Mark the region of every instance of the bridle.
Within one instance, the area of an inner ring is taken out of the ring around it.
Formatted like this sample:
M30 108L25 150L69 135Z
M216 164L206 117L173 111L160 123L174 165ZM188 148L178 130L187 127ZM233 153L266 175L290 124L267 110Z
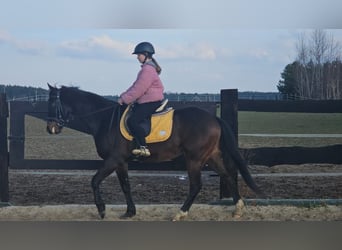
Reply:
M56 124L60 127L64 127L69 121L68 119L65 119L65 114L63 110L63 107L61 103L60 96L60 89L57 89L55 105L55 117L47 117L48 122L49 121L53 121L57 123Z
M55 117L52 117L48 116L46 121L55 122L57 126L61 128L68 124L70 120L66 117L66 112L64 112L63 106L61 102L60 95L60 89L56 90L55 110ZM99 109L83 115L79 115L76 117L83 118L102 112L112 108L116 106L115 105L111 105L104 108ZM113 124L113 120L115 113L116 110L118 114L118 119L120 119L120 108L118 105L117 109L114 109L111 118L109 126L109 130Z

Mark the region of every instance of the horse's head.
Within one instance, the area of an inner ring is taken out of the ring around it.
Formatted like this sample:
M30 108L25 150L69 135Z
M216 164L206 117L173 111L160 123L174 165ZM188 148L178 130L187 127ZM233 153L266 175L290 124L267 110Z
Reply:
M67 107L62 103L61 98L61 88L52 87L52 86L48 84L49 88L48 112L47 123L47 132L51 134L60 134L64 126L68 121L70 112L68 112L68 107Z

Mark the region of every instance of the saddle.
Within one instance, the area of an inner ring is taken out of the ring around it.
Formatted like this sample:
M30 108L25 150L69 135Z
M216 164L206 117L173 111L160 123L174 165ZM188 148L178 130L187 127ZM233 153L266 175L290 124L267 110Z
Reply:
M157 108L155 113L152 115L150 120L145 120L139 125L144 128L146 136L146 143L153 143L165 141L171 136L172 130L173 118L174 110L171 106L165 109L165 107L168 101L167 99L163 101L160 107ZM132 136L126 123L129 116L130 116L130 112L132 107L133 106L129 105L124 112L120 120L120 131L123 137L131 142L133 140L133 136Z

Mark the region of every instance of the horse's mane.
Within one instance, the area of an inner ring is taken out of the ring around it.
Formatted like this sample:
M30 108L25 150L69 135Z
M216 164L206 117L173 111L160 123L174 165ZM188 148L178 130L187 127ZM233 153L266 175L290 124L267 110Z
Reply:
M62 86L61 89L62 92L68 93L68 97L69 96L73 98L77 98L81 101L86 101L90 103L104 105L113 104L114 102L104 97L94 93L82 90L78 87L70 86Z

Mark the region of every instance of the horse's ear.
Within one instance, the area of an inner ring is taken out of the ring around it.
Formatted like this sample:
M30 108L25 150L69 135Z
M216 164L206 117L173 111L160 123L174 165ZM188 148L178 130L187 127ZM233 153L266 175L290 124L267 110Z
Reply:
M50 90L51 90L55 87L52 87L48 82L47 84Z

